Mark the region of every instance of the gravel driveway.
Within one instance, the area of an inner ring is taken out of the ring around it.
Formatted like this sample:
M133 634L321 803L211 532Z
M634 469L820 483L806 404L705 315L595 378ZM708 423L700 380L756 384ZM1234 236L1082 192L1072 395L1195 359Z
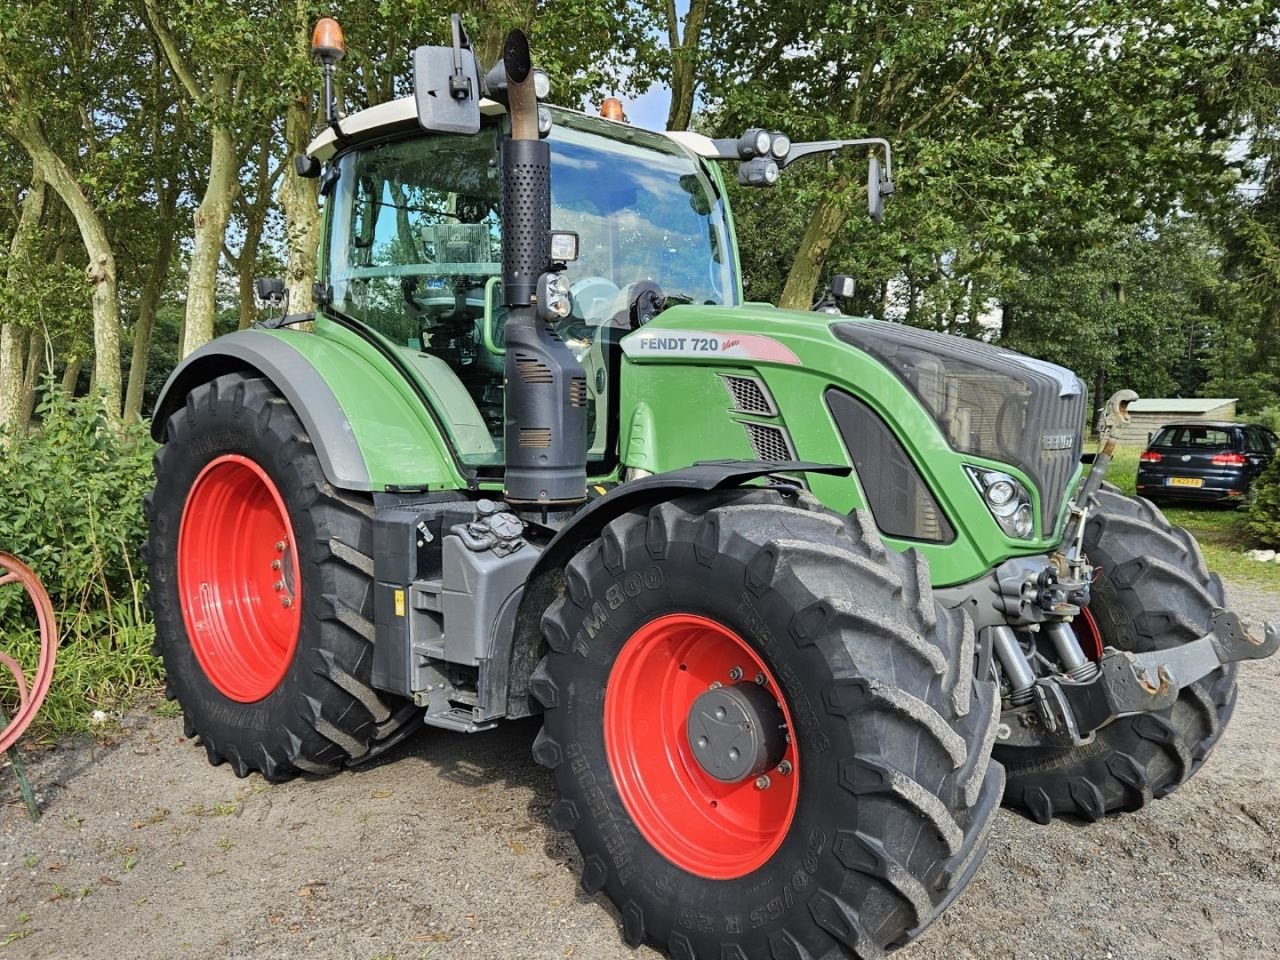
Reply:
M551 780L528 755L537 722L517 722L474 737L429 730L377 761L327 780L270 786L257 777L237 781L227 767L211 768L174 718L142 713L128 718L114 743L80 742L31 758L28 766L47 813L38 825L27 822L9 771L0 774L0 958L180 960L225 957L385 960L657 958L656 952L621 945L616 915L602 897L586 897L577 890L578 858L570 840L546 826ZM1041 828L1013 813L1001 812L985 864L972 885L920 941L898 954L903 960L995 960L999 958L1271 958L1280 950L1280 662L1279 658L1241 666L1241 695L1234 720L1204 769L1175 795L1140 812L1093 825L1060 823ZM1280 622L1280 595L1232 584L1232 604L1255 625L1265 616Z

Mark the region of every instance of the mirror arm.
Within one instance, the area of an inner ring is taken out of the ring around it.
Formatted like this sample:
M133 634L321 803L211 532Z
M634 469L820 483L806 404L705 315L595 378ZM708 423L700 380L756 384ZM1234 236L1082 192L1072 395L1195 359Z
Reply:
M778 163L784 169L791 164L806 157L821 153L826 153L857 146L878 146L883 148L885 157L884 178L891 182L893 178L891 148L889 142L881 137L849 140L827 140L798 143L793 143L786 157ZM715 141L719 147L720 141Z

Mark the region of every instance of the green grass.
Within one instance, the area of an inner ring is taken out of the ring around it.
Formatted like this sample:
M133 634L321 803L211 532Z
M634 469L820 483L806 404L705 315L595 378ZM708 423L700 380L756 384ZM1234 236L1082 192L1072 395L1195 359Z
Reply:
M160 660L150 652L155 630L148 617L133 605L117 605L110 617L101 612L59 622L64 635L58 649L50 688L35 720L22 739L25 744L37 743L90 729L101 731L114 727L114 720L137 702L154 700L163 676ZM34 629L21 629L4 633L3 649L19 661L29 683L34 679L39 656L39 637ZM11 716L16 709L17 695L9 671L0 669L0 702ZM109 720L105 725L91 722L95 709L107 713Z
M1223 576L1280 591L1280 564L1259 562L1250 558L1245 552L1253 546L1244 528L1245 511L1232 507L1207 504L1183 507L1170 506L1161 508L1171 523L1185 528L1193 534L1199 542L1209 568ZM1107 472L1107 479L1129 495L1134 495L1138 459L1143 447L1120 447Z

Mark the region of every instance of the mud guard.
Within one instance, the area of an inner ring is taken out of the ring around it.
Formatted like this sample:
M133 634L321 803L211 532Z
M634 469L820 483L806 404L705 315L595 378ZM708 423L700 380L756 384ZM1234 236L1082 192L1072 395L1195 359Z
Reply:
M168 418L183 404L190 389L228 373L252 369L267 378L286 398L303 423L314 444L326 477L338 488L367 491L371 489L370 474L347 417L329 385L304 355L279 338L251 330L245 330L222 336L192 352L169 376L157 400L151 427L152 438L164 442Z

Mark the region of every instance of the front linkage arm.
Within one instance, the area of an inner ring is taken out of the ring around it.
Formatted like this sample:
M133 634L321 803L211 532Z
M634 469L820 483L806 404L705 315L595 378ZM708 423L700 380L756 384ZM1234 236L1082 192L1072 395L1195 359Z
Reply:
M1108 648L1095 677L1082 684L1062 675L1037 679L1032 704L1005 712L997 735L1002 743L1012 746L1040 746L1048 743L1069 746L1089 742L1094 731L1120 717L1168 709L1177 699L1181 690L1230 662L1269 657L1280 648L1280 628L1270 622L1264 625L1264 637L1259 640L1248 635L1237 615L1219 607L1212 615L1209 634L1177 647L1138 654Z

